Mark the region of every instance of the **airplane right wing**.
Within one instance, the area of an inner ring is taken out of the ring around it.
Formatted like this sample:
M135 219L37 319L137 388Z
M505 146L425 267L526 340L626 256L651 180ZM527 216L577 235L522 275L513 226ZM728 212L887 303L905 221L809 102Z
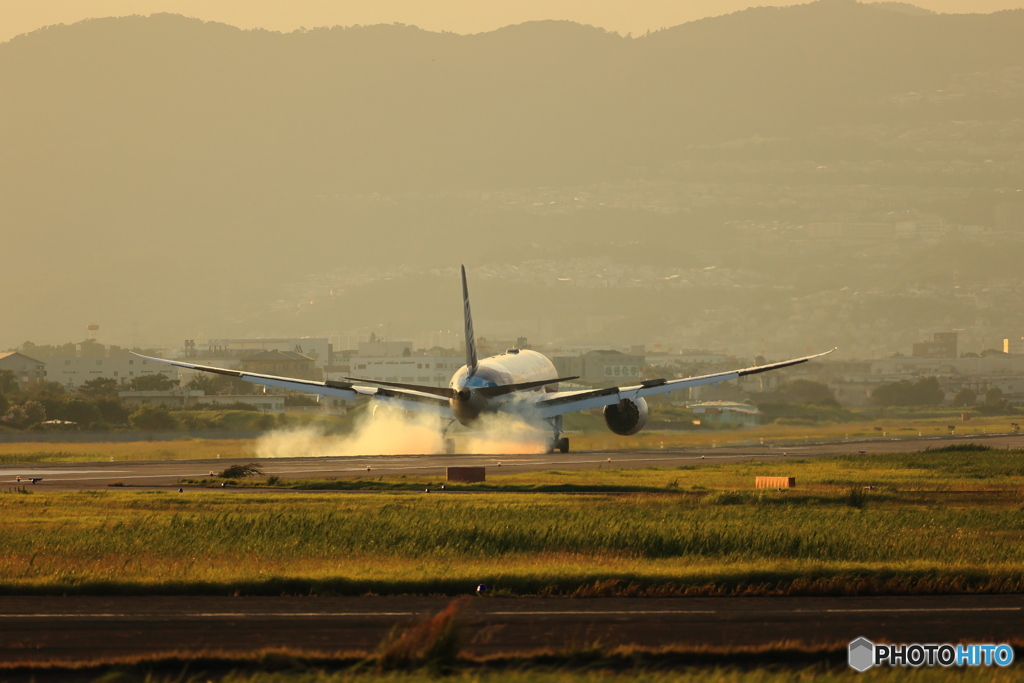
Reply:
M332 380L318 381L268 375L175 361L133 354L145 359L184 368L232 377L256 384L351 400L358 398L373 398L375 402L411 412L431 414L445 419L454 420L447 398L418 391L383 387L370 387Z
M542 418L549 418L583 410L616 404L620 401L667 393L683 389L731 380L744 376L766 372L803 363L829 354L837 349L833 349L826 352L805 357L732 371L676 380L656 379L644 381L639 385L624 387L612 387L604 389L560 392L549 393L535 403L534 407Z

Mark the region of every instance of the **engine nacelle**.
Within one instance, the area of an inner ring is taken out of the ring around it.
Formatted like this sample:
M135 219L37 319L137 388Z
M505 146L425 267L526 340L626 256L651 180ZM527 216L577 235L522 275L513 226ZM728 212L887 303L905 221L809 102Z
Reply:
M632 399L624 399L615 404L603 407L604 420L611 431L617 434L625 436L636 434L644 427L648 418L649 412L647 403L643 397Z

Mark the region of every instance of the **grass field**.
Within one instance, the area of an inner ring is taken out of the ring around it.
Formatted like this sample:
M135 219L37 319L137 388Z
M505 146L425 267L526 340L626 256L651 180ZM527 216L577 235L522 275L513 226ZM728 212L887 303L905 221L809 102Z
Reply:
M187 682L250 683L406 683L443 680L452 683L619 683L623 682L660 683L680 681L688 683L825 683L853 681L908 681L915 683L958 681L1008 683L1024 680L1024 670L1021 666L972 668L880 668L858 673L845 665L844 652L781 652L768 654L790 656L771 663L757 664L758 653L728 652L703 654L663 652L646 653L624 649L610 653L551 654L532 657L493 658L483 661L457 659L441 673L429 666L386 672L375 668L372 657L363 659L304 658L286 653L271 652L251 658L225 657L169 657L116 664L104 664L85 667L37 666L0 666L0 676L12 676L8 680L72 680L93 680L105 683L183 683Z
M950 418L918 418L910 417L838 424L830 423L799 425L772 424L738 429L718 429L687 431L643 431L633 436L618 436L589 420L587 429L569 433L573 451L638 451L663 450L676 451L693 447L760 444L781 445L828 441L926 436L947 435L949 425L955 425L957 435L1010 433L1012 417L979 417L967 423L955 422ZM22 463L170 460L250 459L257 456L257 439L207 439L190 437L183 431L180 439L169 441L96 442L88 443L56 442L28 442L0 443L0 464ZM294 456L308 456L312 453L295 453Z
M0 464L45 462L137 461L193 459L234 459L255 457L255 439L231 439L217 440L195 439L185 436L173 441L110 442L84 443L0 443Z
M268 491L245 495L219 491L177 493L116 491L57 493L11 489L0 497L0 591L5 592L339 594L392 593L463 594L485 581L500 594L592 595L811 594L1012 591L1024 590L1024 453L964 449L940 452L664 469L532 473L492 477L488 494L422 493L425 479L362 479L360 485L417 489L348 494L341 491ZM754 475L796 475L800 488L791 491L751 490ZM281 482L279 486L350 488L349 482ZM588 488L619 489L628 493L581 493ZM554 485L567 492L521 494Z
M957 436L1009 433L1013 417L977 417L965 424L950 417L915 417L912 413L903 417L870 420L848 423L828 423L801 425L772 424L746 428L687 431L644 431L629 437L616 436L599 424L599 418L582 421L579 426L585 428L570 434L573 451L608 450L676 450L688 448L755 444L784 445L826 441L837 442L862 439L911 437L947 434L949 425L955 425ZM180 439L167 441L72 443L0 443L0 464L43 462L66 462L201 459L249 459L257 456L257 442L253 439L210 440L194 438L183 432ZM292 421L297 425L315 423L310 416L300 416ZM296 456L313 454L295 452Z
M723 666L710 668L692 667L666 671L637 669L616 672L612 671L547 668L504 671L465 671L443 678L454 683L619 683L623 681L634 681L638 683L667 683L671 682L698 683L826 683L841 681L908 681L913 682L976 681L1007 682L1024 680L1024 673L1019 668L995 671L990 669L966 671L937 669L933 670L890 669L870 671L860 674L850 669L810 666L797 669L773 666L748 669ZM437 680L437 675L426 672L379 674L312 671L308 672L258 673L234 673L220 679L224 683L359 683L363 681L378 681L390 683ZM168 677L165 681L178 680Z
M720 663L687 663L686 658L665 653L660 656L637 657L635 653L624 652L601 657L548 656L529 659L483 662L458 661L442 674L428 667L401 671L380 671L363 661L306 661L273 653L252 661L207 658L187 659L174 658L129 664L97 666L84 670L78 668L24 667L6 669L20 677L11 680L55 680L65 671L72 680L87 680L90 673L104 683L174 683L215 681L222 683L408 683L443 680L452 683L621 683L627 681L641 683L828 683L854 681L870 681L924 683L953 681L1010 683L1024 680L1024 668L1019 666L960 669L956 668L881 668L859 673L840 663L787 662L744 666L727 662L746 659L741 655L710 657Z
M954 426L956 435L979 435L1011 432L1011 423L1018 422L1017 418L1005 416L975 417L970 422L960 422L958 417L919 417L909 414L902 417L881 418L847 423L825 423L800 425L774 423L737 429L670 432L664 431L644 431L629 437L618 436L604 429L591 429L572 435L573 448L577 450L615 450L721 446L739 444L791 444L805 441L837 441L878 438L890 438L945 435L949 433L948 426Z

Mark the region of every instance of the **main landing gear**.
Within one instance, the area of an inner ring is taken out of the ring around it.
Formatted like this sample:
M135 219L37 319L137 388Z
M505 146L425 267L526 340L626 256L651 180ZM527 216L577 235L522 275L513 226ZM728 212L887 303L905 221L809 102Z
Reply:
M454 424L454 420L445 420L443 422L441 434L444 444L444 449L446 454L450 455L455 453L455 443L454 439L447 437L447 433L450 427Z
M553 430L553 437L549 444L549 448L548 452L552 453L557 450L561 453L568 453L570 448L568 437L562 437L562 418L560 415L546 420L551 426Z

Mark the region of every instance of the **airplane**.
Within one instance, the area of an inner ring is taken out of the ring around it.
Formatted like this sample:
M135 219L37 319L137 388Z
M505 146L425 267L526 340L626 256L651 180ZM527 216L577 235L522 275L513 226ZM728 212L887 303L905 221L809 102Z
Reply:
M634 435L644 427L650 412L645 397L721 382L801 364L826 355L836 350L764 365L682 379L647 379L635 385L583 390L559 391L558 384L579 377L559 377L551 360L534 350L511 348L501 354L479 359L475 342L465 266L461 266L462 279L466 364L456 371L446 388L349 377L344 381L331 380L317 381L254 373L137 355L145 359L185 368L232 377L264 386L293 390L349 400L369 398L374 405L374 413L380 405L437 417L442 435L456 422L471 428L484 415L498 413L512 414L529 423L548 425L552 434L548 451L569 452L569 439L563 435L562 418L565 414L601 407L605 423L613 433L625 436ZM454 441L445 438L446 452L454 452Z

